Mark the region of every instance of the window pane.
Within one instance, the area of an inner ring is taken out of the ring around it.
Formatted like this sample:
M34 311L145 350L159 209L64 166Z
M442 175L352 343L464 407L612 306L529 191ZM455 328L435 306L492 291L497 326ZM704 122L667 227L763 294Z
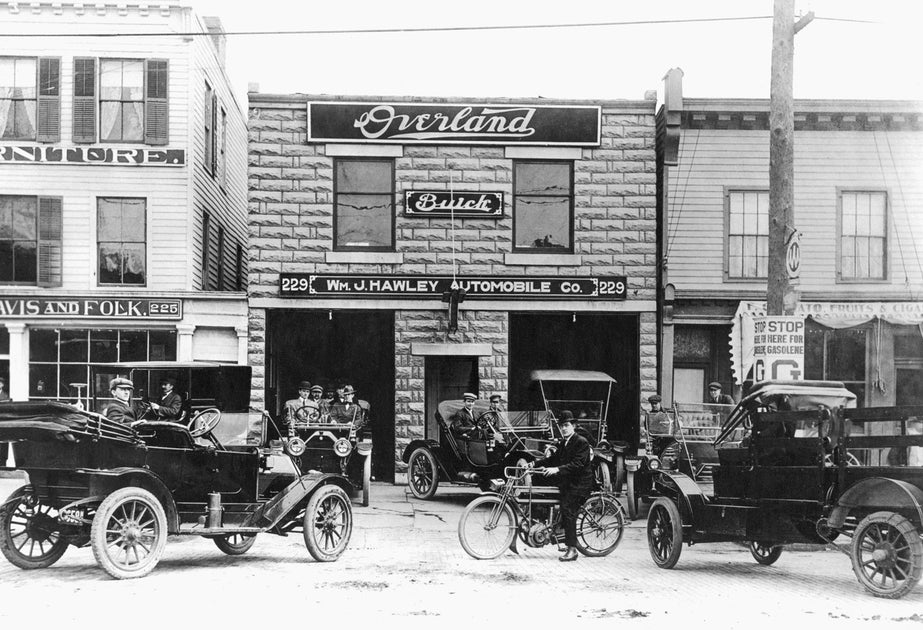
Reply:
M142 361L147 360L147 333L144 331L124 330L120 332L119 357L119 362L134 361Z
M883 267L884 263L884 243L883 239L875 238L869 239L869 278L884 278L885 276Z
M37 281L37 246L35 242L19 242L14 244L13 252L14 282L33 283Z
M121 204L122 214L122 231L121 240L126 241L141 242L145 241L145 214L146 201L138 199L124 199Z
M90 362L116 362L118 359L118 336L116 330L93 330L90 334Z
M73 383L79 383L84 384L88 382L88 368L86 364L65 364L60 366L60 382L58 386L58 397L72 402L76 401L78 394L78 388L70 386ZM88 390L84 388L81 392L85 395Z
M122 247L123 279L123 284L145 284L145 245L141 243L125 243Z
M176 334L175 330L153 330L149 332L150 346L150 351L149 360L156 361L154 360L176 361Z
M378 193L390 193L392 189L392 162L372 161L338 160L336 164L336 185L338 193L353 193L357 192Z
M730 277L742 277L743 268L742 255L742 237L738 236L733 236L729 238L729 268L728 272Z
M123 61L121 100L126 100L139 101L143 100L144 70L144 62L141 60L131 60L129 61Z
M122 107L122 135L121 140L126 141L139 141L143 139L143 103L124 103Z
M739 212L735 212L732 208L729 218L729 235L740 235L743 231L743 215Z
M4 96L8 97L12 95L12 91L14 86L15 66L15 60L11 58L0 59L0 96Z
M98 230L97 237L98 241L118 241L122 240L122 215L121 211L122 205L118 199L106 199L102 198L98 200Z
M122 266L121 257L121 250L119 244L112 244L100 243L99 248L99 280L100 284L120 283Z
M100 89L100 98L103 100L121 100L122 72L122 62L115 60L100 60L100 77L99 81Z
M31 58L21 58L15 60L15 74L13 87L14 91L13 96L18 98L35 99L37 94L36 85L36 79L37 59Z
M117 141L121 139L121 126L122 122L121 111L122 104L119 102L101 101L100 106L100 136L102 141Z
M865 381L866 334L865 330L847 329L840 329L829 332L827 340L827 372L824 377L828 379L847 381Z
M36 104L35 100L28 100L24 101L14 101L14 122L12 130L14 137L21 138L30 138L35 136Z
M12 238L19 240L36 240L36 217L37 197L12 197Z
M8 240L0 240L0 282L12 282L14 277L13 250L13 243Z
M534 163L525 162L516 164L515 181L515 195L567 195L571 195L570 176L570 163Z
M29 369L29 397L56 397L57 369L57 365L49 364L30 364Z
M758 233L758 217L756 213L748 208L744 214L743 223L744 221L743 233L747 235L754 235Z
M390 247L392 243L392 212L390 195L344 195L337 196L337 231L336 240L338 245L344 246Z
M570 248L570 199L557 197L518 197L516 204L515 229L514 246L524 248Z
M88 330L62 330L60 334L60 361L70 363L81 362L85 363L88 359Z
M0 239L9 239L13 238L13 215L14 201L17 197L7 196L0 196Z
M884 194L879 193L872 196L870 203L870 234L877 236L885 236L886 199Z
M53 362L57 360L58 334L56 330L50 329L29 329L29 344L30 360L40 362L49 361Z

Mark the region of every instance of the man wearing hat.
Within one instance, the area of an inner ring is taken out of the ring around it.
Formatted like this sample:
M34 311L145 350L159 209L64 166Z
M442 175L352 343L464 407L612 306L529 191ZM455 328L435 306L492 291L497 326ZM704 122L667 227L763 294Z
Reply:
M463 407L456 412L449 418L450 430L455 437L460 437L467 438L476 426L473 409L477 396L472 393L467 392L463 394Z
M356 403L355 398L356 390L352 385L346 384L342 389L341 400L330 406L329 415L329 421L344 424L351 424L358 430L364 426L366 419L364 411L360 405Z
M674 434L674 424L672 418L661 406L662 399L659 394L654 394L648 398L651 408L650 412L646 412L647 418L646 424L651 452L659 457L663 457L669 447L677 443Z
M305 380L298 383L298 398L292 399L285 402L283 415L285 423L290 427L295 422L306 422L315 420L319 413L319 408L316 402L310 399L311 382Z
M310 389L309 399L317 405L321 417L327 416L329 412L329 405L328 401L322 398L325 389L320 384L314 384Z
M580 508L589 497L593 489L594 479L589 441L577 433L573 413L564 409L557 420L562 436L555 450L539 462L543 465L542 475L555 477L559 489L566 550L559 560L564 562L577 560L576 537L576 521Z
M509 426L509 422L507 417L501 406L502 398L501 394L494 393L489 396L489 407L485 415L490 413L488 423L494 431L494 439L501 444L505 443L505 439L499 428Z
M176 379L166 375L161 381L162 394L158 401L149 403L151 408L158 420L171 421L175 421L179 418L182 408L182 397L174 391L176 383Z
M722 385L718 382L711 382L708 386L708 398L705 402L713 404L725 404L734 405L735 403L734 399L729 395L721 393Z
M131 400L133 392L133 384L131 380L121 377L117 377L110 380L109 386L111 394L114 400L107 406L105 413L106 417L110 420L124 424L131 424L137 420L137 415L135 407Z

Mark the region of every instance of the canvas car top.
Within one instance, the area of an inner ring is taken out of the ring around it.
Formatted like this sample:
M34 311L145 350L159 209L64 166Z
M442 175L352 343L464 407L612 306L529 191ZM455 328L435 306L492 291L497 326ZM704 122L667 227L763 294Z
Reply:
M541 370L533 370L530 375L530 380L535 381L543 380L546 381L585 381L616 382L616 380L604 372L585 370L549 369L543 369Z

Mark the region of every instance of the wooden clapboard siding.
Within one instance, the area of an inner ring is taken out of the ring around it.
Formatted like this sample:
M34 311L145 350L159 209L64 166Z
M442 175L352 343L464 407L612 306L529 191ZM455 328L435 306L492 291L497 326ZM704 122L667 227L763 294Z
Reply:
M803 233L800 291L826 294L869 292L898 298L923 291L923 214L920 210L923 203L923 133L911 131L797 131L795 137L795 216L797 229ZM679 290L754 291L761 283L725 281L724 273L725 192L734 189L769 189L769 132L752 130L683 129L678 166L671 169L669 183L668 248L669 279ZM885 190L888 195L889 208L888 277L887 282L838 283L836 274L838 193L842 189Z

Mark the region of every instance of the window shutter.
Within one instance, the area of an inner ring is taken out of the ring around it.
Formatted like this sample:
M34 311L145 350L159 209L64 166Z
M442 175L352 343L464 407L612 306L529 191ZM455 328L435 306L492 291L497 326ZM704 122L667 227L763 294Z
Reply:
M76 57L74 61L74 92L72 141L76 143L94 143L96 139L96 71L96 59Z
M213 176L215 176L217 172L217 130L218 108L218 103L216 94L213 92L211 108L211 133L209 138L211 154L210 171Z
M37 134L36 138L38 142L60 142L60 58L39 58L38 71L37 116Z
M168 144L169 128L168 87L168 61L160 59L147 59L145 63L146 86L145 93L145 143L152 145L164 145Z
M47 287L57 287L62 285L62 266L63 261L62 250L62 224L63 206L61 197L38 197L38 286Z

